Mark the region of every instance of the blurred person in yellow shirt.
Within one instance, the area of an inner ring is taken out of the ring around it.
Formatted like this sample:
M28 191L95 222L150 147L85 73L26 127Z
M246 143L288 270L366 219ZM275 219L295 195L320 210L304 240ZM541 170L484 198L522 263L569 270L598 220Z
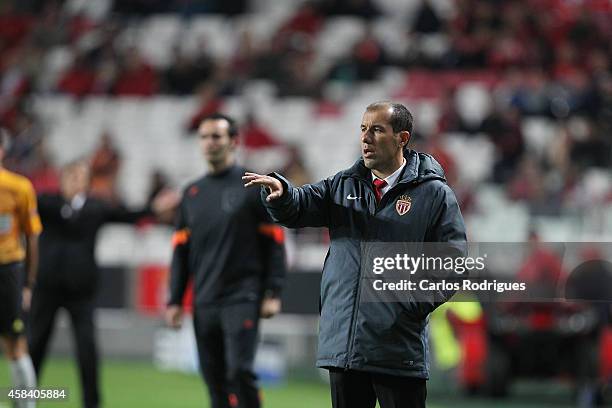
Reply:
M2 165L2 160L8 151L10 140L7 132L0 128L0 339L7 357L10 361L14 389L30 389L36 387L36 375L28 351L23 318L23 313L30 308L32 289L35 283L38 258L38 236L42 229L41 223L37 210L36 196L32 185L28 179L5 169ZM34 401L24 400L16 400L16 407L35 407Z

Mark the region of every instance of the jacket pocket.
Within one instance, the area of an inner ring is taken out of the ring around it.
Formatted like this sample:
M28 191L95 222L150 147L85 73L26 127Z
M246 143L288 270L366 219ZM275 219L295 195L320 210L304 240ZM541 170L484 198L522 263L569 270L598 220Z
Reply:
M424 367L424 358L425 352L422 338L425 322L421 319L416 319L407 313L397 304L379 304L375 304L381 307L381 311L392 309L395 313L391 321L383 317L362 322L356 341L358 346L357 352L362 355L365 364L390 368L407 369L420 369Z

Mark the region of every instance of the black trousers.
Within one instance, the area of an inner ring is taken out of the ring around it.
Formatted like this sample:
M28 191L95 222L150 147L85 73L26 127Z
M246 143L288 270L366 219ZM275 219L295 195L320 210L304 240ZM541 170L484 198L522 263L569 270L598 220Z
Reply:
M200 368L204 379L208 387L211 403L211 408L260 408L259 392L253 367L257 341L257 334L259 314L259 303L253 302L222 306L215 306L211 305L196 307L194 315L194 326L199 356Z
M333 408L374 408L378 399L381 408L425 408L427 395L426 380L417 378L396 376L336 368L329 368L332 403Z
M47 352L49 342L54 328L55 318L58 310L62 307L68 311L71 321L75 343L81 383L83 394L83 407L88 408L98 408L100 401L98 378L98 355L95 338L94 315L94 301L93 296L83 297L71 297L54 291L36 288L32 297L29 331L29 349L33 364L38 377L39 377Z

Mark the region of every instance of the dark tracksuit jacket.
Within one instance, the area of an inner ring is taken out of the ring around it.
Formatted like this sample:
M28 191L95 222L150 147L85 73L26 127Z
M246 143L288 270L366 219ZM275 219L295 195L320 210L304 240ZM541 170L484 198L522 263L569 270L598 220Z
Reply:
M174 249L171 267L170 292L169 305L181 304L189 277L194 276L194 302L196 306L211 304L221 305L260 300L263 295L279 296L286 270L285 263L282 228L273 224L259 199L259 191L255 189L245 189L242 179L245 169L234 165L218 174L207 174L186 187L180 204L173 243Z
M330 247L324 264L321 285L321 311L317 363L318 367L336 367L395 375L429 378L427 328L428 316L441 302L418 302L409 299L393 303L359 301L361 278L361 244L365 242L434 242L457 243L458 256L465 256L466 235L463 219L454 194L446 182L442 168L432 156L407 150L404 154L407 163L396 184L376 203L370 172L361 158L350 168L315 184L295 188L279 174L271 174L283 183L285 190L281 198L265 203L266 190L261 191L262 200L274 221L289 227L329 227L331 240ZM411 197L411 209L401 216L396 209L396 202L403 194ZM444 300L453 294L440 294Z

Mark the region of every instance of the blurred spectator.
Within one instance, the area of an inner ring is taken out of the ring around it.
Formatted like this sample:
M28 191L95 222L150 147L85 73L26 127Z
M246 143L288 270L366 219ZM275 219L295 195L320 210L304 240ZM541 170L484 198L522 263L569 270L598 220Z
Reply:
M243 82L255 76L256 66L256 61L261 51L256 43L250 30L246 29L240 33L236 49L229 61L231 71L235 81L239 82Z
M435 9L432 5L430 0L423 0L417 10L412 26L412 31L421 34L427 34L438 33L442 28L443 23L440 18L439 18Z
M43 138L43 129L39 119L32 113L28 111L26 105L23 105L17 112L12 130L12 145L5 159L5 163L6 167L19 173L28 176L35 172L40 165L44 162L46 153L41 147Z
M493 171L493 181L500 183L508 181L521 158L525 147L521 127L520 116L518 110L510 108L505 109L497 109L492 112L484 119L480 130L488 136L496 148L496 160Z
M192 94L199 84L209 79L214 71L214 62L210 56L203 52L201 52L194 58L184 55L177 46L174 50L172 59L173 63L166 71L164 76L165 82L165 90L169 93L179 95L183 95Z
M326 15L349 15L363 18L368 20L379 16L381 13L377 6L370 0L324 0Z
M301 35L295 35L292 42L291 48L287 50L286 54L282 55L278 69L278 76L274 77L278 90L278 96L283 97L296 96L318 98L321 93L321 80L315 69L315 54L312 48L312 42L307 36Z
M249 4L249 0L234 0L230 1L220 0L215 0L216 5L215 12L225 15L232 16L243 14L246 12Z
M157 92L158 88L158 79L155 71L144 59L140 54L137 49L133 49L127 50L124 56L125 59L124 64L121 68L116 82L113 87L113 94L120 96L151 96Z
M450 22L449 32L449 36L451 47L449 54L446 58L449 65L461 68L473 68L486 66L488 49L495 28L499 26L500 17L495 10L495 5L489 2L481 1L464 0L457 3L458 9L456 15Z
M256 121L255 116L250 112L247 116L245 123L240 133L241 133L243 140L243 145L248 148L258 148L271 146L275 146L280 144L272 135L269 131Z
M4 163L7 168L24 175L28 177L37 192L55 192L59 187L59 180L56 168L52 164L44 144L43 129L39 120L36 116L24 110L19 110L15 120L14 132L11 136L11 149L7 152Z
M524 41L516 36L508 29L501 32L493 41L493 45L489 51L488 56L488 65L494 68L503 68L522 65L525 61L527 57L527 49Z
M468 127L463 120L457 109L455 101L456 89L449 87L442 94L439 101L440 113L437 124L437 130L442 133L463 132L468 131Z
M19 47L27 36L36 20L34 15L19 11L16 6L19 3L11 1L2 1L0 4L0 51L9 50L7 49Z
M318 4L313 1L305 1L298 7L296 11L282 26L279 30L278 34L282 36L290 37L294 34L299 33L314 36L319 32L323 24L324 17L320 12Z
M45 193L58 192L60 185L60 177L58 169L53 165L47 154L43 144L39 144L36 149L40 151L35 155L38 157L37 162L37 166L30 172L29 177L37 193Z
M288 55L289 46L289 42L285 35L276 34L271 40L270 46L253 55L255 59L254 64L254 70L253 77L258 79L275 80L281 77L281 66Z
M603 133L608 135L612 134L612 74L609 74L602 77L600 81L598 81L596 91L594 106L595 117L600 125Z
M287 165L282 169L280 169L280 173L285 175L292 184L296 186L301 186L312 182L312 177L306 166L302 153L297 146L289 146L289 159Z
M69 43L77 38L70 35L70 22L67 15L62 12L61 2L52 1L46 1L37 12L39 17L29 34L29 41L40 47L47 49L57 45Z
M449 185L454 186L457 179L457 169L455 161L443 144L444 135L435 131L426 141L423 147L423 151L432 155L442 167L444 171L446 179Z
M370 27L362 38L357 41L348 57L338 62L331 70L329 75L329 79L346 81L346 82L365 81L372 81L376 78L380 70L387 62L387 58L384 50L381 44L373 34Z
M551 115L550 96L551 94L550 85L544 71L540 68L535 68L527 70L521 73L519 81L516 83L511 95L511 104L518 109L524 115Z
M596 129L594 129L591 123L585 120L583 123L585 128L582 133L572 132L572 140L570 152L570 158L573 164L578 168L599 167L606 168L612 165L611 157L612 157L611 143Z
M96 81L96 74L89 63L83 55L77 55L71 67L60 79L57 85L58 91L69 94L77 98L80 98L93 92Z
M202 119L214 113L222 110L223 103L218 94L218 90L216 84L212 82L208 82L201 85L197 91L198 101L198 107L196 112L191 117L188 124L187 129L190 132L197 130Z
M267 128L258 122L252 113L248 113L244 124L240 133L242 139L243 155L243 161L245 166L253 171L264 172L278 171L286 166L292 160L292 156L288 146L277 140Z
M411 139L411 143L414 143L414 150L426 152L434 156L443 168L448 184L452 187L464 215L473 213L475 204L475 192L472 183L461 180L459 173L460 168L448 149L444 144L445 137L444 133L438 132L432 133L426 140L422 136L415 132Z
M195 14L206 13L230 15L228 16L242 14L246 11L248 0L234 0L230 1L216 0L177 0L173 2L167 2L169 11L178 11L183 16L187 18Z
M116 188L116 182L117 176L121 163L120 153L114 144L110 133L106 131L101 134L99 145L92 156L90 166L91 170L90 193L91 195L117 205L120 201L117 195Z
M553 78L561 81L566 80L577 74L579 68L577 60L577 50L571 43L563 43L556 51L556 60L553 69Z
M549 244L542 243L537 233L533 230L529 232L528 241L527 254L517 273L516 278L518 282L526 282L529 289L530 295L536 298L531 300L545 299L551 300L558 297L559 284L566 278L566 272L563 267L561 256L552 249Z
M525 201L531 214L534 215L558 215L563 204L562 199L562 190L563 186L551 183L539 161L534 157L526 154L522 159L516 171L513 173L508 185L508 195L510 199Z
M511 180L508 189L509 197L514 200L529 200L534 201L543 189L542 176L542 171L539 167L537 160L530 156L525 156L522 160Z
M170 11L170 6L175 2L162 0L122 0L113 2L113 11L122 14L134 14L143 16L158 13Z
M30 80L25 68L24 53L18 50L6 54L2 61L0 61L0 91L0 112L8 110L17 103L19 99L27 94L31 87Z
M320 93L320 79L314 69L316 54L314 47L314 39L323 25L323 17L316 2L306 1L299 6L296 11L279 29L274 35L269 48L257 54L255 76L274 81L278 89L279 97L296 96L317 97Z

